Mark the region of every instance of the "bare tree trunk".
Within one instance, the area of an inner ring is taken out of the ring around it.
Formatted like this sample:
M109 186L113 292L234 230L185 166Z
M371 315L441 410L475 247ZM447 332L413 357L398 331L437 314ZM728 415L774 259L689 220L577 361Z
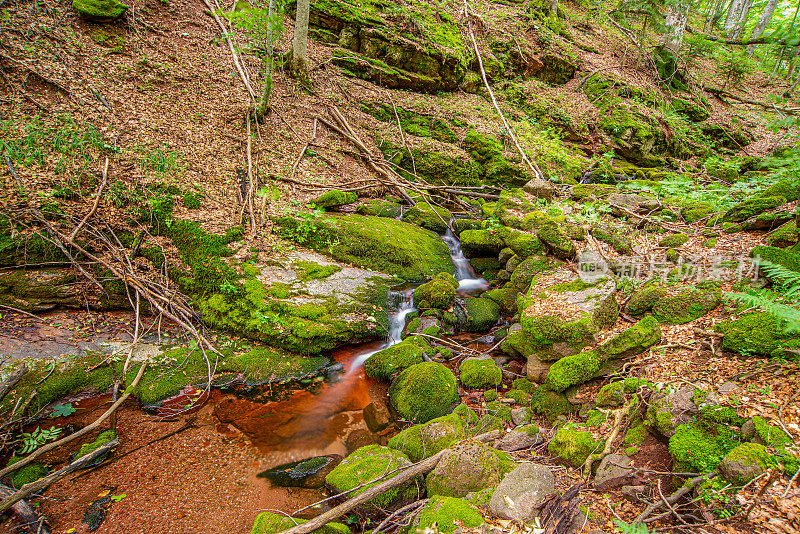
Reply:
M686 0L682 0L669 7L665 21L666 28L663 34L660 47L676 56L679 54L680 49L685 31L690 6L690 2Z
M558 0L551 0L549 9L549 13L554 19L557 18Z
M725 0L717 0L713 5L709 5L709 8L707 12L705 25L704 28L704 32L709 33L714 26L718 23L722 15L723 9L725 5Z
M761 17L758 23L752 32L751 39L756 39L762 36L773 15L775 8L777 4L777 0L768 0ZM747 49L748 55L752 57L755 45L748 45Z
M748 17L752 7L752 0L744 0L742 3L742 9L740 14L732 30L730 37L733 39L739 39L741 36Z
M307 49L308 31L310 8L310 0L297 0L296 14L291 63L290 67L293 75L303 81L307 81L308 77L307 64Z
M261 98L256 110L256 120L260 122L270 109L270 101L273 88L274 52L274 40L273 27L275 15L275 0L270 0L268 9L267 48L266 71L264 81L264 86Z
M729 37L735 25L738 20L745 0L731 0L728 10L724 25L724 31Z

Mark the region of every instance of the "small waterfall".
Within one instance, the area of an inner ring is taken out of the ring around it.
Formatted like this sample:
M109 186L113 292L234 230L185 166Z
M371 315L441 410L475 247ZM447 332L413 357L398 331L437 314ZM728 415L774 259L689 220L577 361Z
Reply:
M485 279L476 277L476 276L468 260L464 255L459 241L449 228L442 238L445 243L446 243L450 251L452 260L456 268L456 278L459 282L459 291L466 291L485 290L489 287L489 283Z
M401 341L402 332L405 326L407 315L416 310L413 305L413 288L400 291L389 291L387 298L387 303L395 310L389 314L388 321L389 324L387 340L379 349L368 351L357 356L352 362L349 370L348 375L359 370L367 359L374 354L379 351L394 345Z

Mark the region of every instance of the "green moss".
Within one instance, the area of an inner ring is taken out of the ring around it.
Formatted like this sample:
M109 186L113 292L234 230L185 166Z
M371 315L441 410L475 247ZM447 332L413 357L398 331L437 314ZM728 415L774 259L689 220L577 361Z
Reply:
M12 484L15 489L20 489L26 484L33 482L48 475L49 474L49 470L46 465L39 462L32 462L27 465L13 472L11 476ZM8 461L8 466L9 466L25 458L13 456Z
M746 420L738 415L735 409L729 407L716 405L710 405L702 408L701 413L701 421L707 424L713 425L726 424L741 427Z
M460 235L461 246L465 254L470 257L475 256L482 256L497 255L504 246L504 242L498 231L492 230L464 230Z
M758 215L766 211L780 206L787 203L787 199L783 197L775 196L769 197L756 197L748 199L728 210L723 217L723 222L741 222Z
M552 391L546 387L540 386L530 391L531 399L530 404L531 408L534 412L544 416L551 422L560 416L568 414L572 411L572 407L570 403L564 395L560 393Z
M597 394L596 401L597 406L604 407L613 407L623 405L625 398L625 390L623 381L619 381L604 385Z
M663 238L659 241L659 246L664 247L674 248L679 247L686 243L689 239L689 235L678 233L667 236Z
M304 281L329 278L328 277L341 271L343 267L336 265L321 265L314 262L300 260L295 262L292 266L298 276L299 280Z
M771 246L776 247L788 247L797 244L800 237L800 233L797 226L796 221L792 220L769 234L766 238L767 243Z
M487 402L484 409L485 411L484 416L481 421L488 421L494 424L501 422L504 423L512 423L511 409L508 405L496 399L495 401ZM485 428L482 423L478 423L478 427Z
M564 462L574 467L581 467L587 459L589 455L599 450L601 444L595 440L590 432L580 430L580 427L570 424L561 427L548 445L548 450L550 454L559 458Z
M202 195L198 193L192 192L185 192L182 197L182 201L184 205L188 209L197 209L201 207L201 203Z
M525 378L519 378L514 380L512 384L514 389L520 390L530 394L539 387L537 384Z
M658 321L652 317L645 317L633 326L604 343L599 349L603 353L612 358L620 358L632 356L648 349L659 342L661 339L661 330Z
M361 110L384 122L396 125L398 118L405 133L419 137L430 137L445 143L456 143L458 140L446 121L434 116L420 114L410 110L378 102L361 104Z
M438 233L443 234L447 231L449 222L452 218L452 214L449 210L439 207L434 206L426 202L417 202L414 206L408 209L403 216L403 220L433 231Z
M543 384L546 387L554 391L559 392L563 391L572 386L578 385L583 383L590 379L599 369L602 360L597 351L591 350L564 357L555 362L547 375Z
M460 375L460 379L464 387L473 388L498 387L502 382L502 371L491 358L480 359L476 358L468 358L463 361L459 367Z
M447 245L434 233L410 224L392 219L354 215L340 216L331 215L312 222L306 246L327 254L341 261L380 272L397 275L407 280L423 280L428 276L442 272L455 273ZM310 224L301 219L285 217L277 221L278 232L289 238L296 238L298 229Z
M414 304L420 309L448 309L451 305L459 284L454 277L448 273L439 273L430 281L421 285L414 290Z
M397 218L401 215L402 207L399 203L380 199L372 199L365 203L357 206L357 213L362 215L392 218Z
M743 443L732 450L724 457L723 464L726 465L736 466L736 472L741 474L734 475L729 473L727 469L723 469L729 481L735 485L742 486L748 483L757 476L765 471L767 466L774 463L763 445L752 443Z
M123 15L129 6L121 3L116 0L73 0L72 5L74 10L83 16L91 20L100 21L105 21L117 19Z
M302 519L292 518L285 515L268 512L261 512L257 517L249 534L276 534L297 525L301 525L309 521ZM350 534L350 528L341 523L331 522L313 531L312 534Z
M781 429L770 425L767 420L759 416L756 416L752 418L756 434L767 446L778 448L788 444L792 443L792 439Z
M330 189L313 200L312 203L321 208L335 208L343 205L350 204L356 201L357 197L356 193L348 191L349 192L342 191L338 189Z
M564 342L570 345L574 350L580 350L593 340L594 327L592 317L587 317L574 321L566 321L556 316L549 316L533 317L523 315L521 319L522 329L508 334L502 345L503 350L509 353L527 356L535 353L544 359L555 359L561 356L557 353L551 353L548 349L555 343Z
M542 253L544 249L542 243L535 235L521 232L511 232L505 237L505 241L510 249L521 259L524 260L533 255Z
M407 534L422 532L436 531L442 534L451 534L458 530L479 527L485 521L479 510L463 499L439 495L433 495L412 522L402 533Z
M695 424L684 424L677 427L675 433L669 440L669 450L675 461L675 469L679 471L688 471L704 473L716 469L723 457L733 445L713 433Z
M108 430L101 433L94 442L83 444L74 457L73 461L83 457L89 454L95 450L103 446L116 439L116 432L112 430Z
M774 247L762 246L755 246L750 253L750 257L771 262L782 266L793 271L800 272L800 254L787 250Z
M465 405L461 404L451 414L433 419L423 424L414 425L398 433L389 440L388 446L393 449L399 450L408 456L413 461L419 461L449 447L455 442L475 434L473 426L478 419L474 412Z
M412 465L406 455L399 451L377 445L369 445L358 449L348 456L326 476L326 483L334 488L339 492L343 492L353 489L349 495L354 496L359 495L380 482L390 477L389 473L396 469ZM413 480L400 486L385 492L371 499L368 503L383 509L387 508L390 504L411 495L416 498L416 488ZM365 483L377 479L378 481L358 487Z
M774 197L781 197L790 202L798 199L800 195L800 185L796 179L784 179L770 186L757 195L765 198Z
M465 332L484 332L489 330L492 326L496 325L500 317L500 306L495 302L488 298L479 297L477 298L469 298L465 299L464 307L467 315L466 323L462 327Z
M640 424L631 427L626 433L624 439L624 443L627 445L638 445L644 442L648 435L648 431L645 425L640 423Z
M675 295L664 297L655 302L652 309L655 317L660 323L675 324L684 324L692 321L711 311L721 303L721 292L717 287L707 289L689 289Z
M389 390L389 396L391 404L403 418L416 422L425 422L451 412L459 402L456 378L448 368L438 362L426 362L411 366L403 371L392 383Z
M425 362L422 349L418 346L409 342L402 342L377 352L368 358L364 364L366 374L373 378L388 380L398 373L414 364Z
M576 250L574 245L567 235L563 232L557 223L552 222L542 226L537 232L537 236L545 245L550 251L554 255L558 258L564 260L569 260L574 258L576 254Z
M450 156L434 148L426 149L413 149L410 156L407 150L401 150L397 152L398 148L384 141L381 148L387 157L396 154L392 159L395 164L408 171L416 173L430 183L451 186L455 185L468 186L476 186L480 185L481 168L477 163L462 155Z
M508 161L502 154L502 146L494 137L480 134L474 130L469 130L466 135L463 144L464 149L482 166L484 176L486 180L497 183L508 183L520 186L529 180L527 173L520 167Z
M632 241L627 237L619 233L606 228L596 227L591 230L591 235L601 241L610 244L617 253L626 255L631 253L633 249Z
M494 401L498 399L499 398L499 394L496 390L492 389L491 389L484 391L484 399L488 402Z
M513 399L519 406L530 406L530 394L524 391L511 389L503 394L505 398Z
M510 279L510 283L517 292L526 293L530 287L532 280L537 274L554 270L561 262L546 257L533 255L527 258L515 268Z
M693 202L684 206L681 211L681 214L687 223L691 224L707 217L716 211L715 207L711 203L703 202Z

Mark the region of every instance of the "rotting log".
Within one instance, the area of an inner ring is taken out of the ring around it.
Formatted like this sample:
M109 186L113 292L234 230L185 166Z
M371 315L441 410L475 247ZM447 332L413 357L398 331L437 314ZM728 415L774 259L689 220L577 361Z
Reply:
M45 517L40 515L35 511L23 500L20 500L10 507L13 514L21 525L29 532L37 534L51 534L50 526ZM13 495L17 491L6 485L0 484L0 498L4 499Z

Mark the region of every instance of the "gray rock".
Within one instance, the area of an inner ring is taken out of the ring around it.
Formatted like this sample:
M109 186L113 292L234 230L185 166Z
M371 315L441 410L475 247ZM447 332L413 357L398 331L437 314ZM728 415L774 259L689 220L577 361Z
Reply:
M634 503L641 503L643 499L647 497L647 486L643 485L627 485L619 489L623 497L627 500Z
M427 476L426 481L428 496L439 495L454 497L464 497L471 492L477 492L484 489L496 486L503 478L505 466L501 465L497 451L477 441L467 441L455 447L442 456L439 462L431 473Z
M379 432L388 427L392 420L387 406L382 403L378 403L373 402L364 407L363 413L364 421L371 432Z
M536 178L529 181L523 186L523 190L532 195L539 198L542 198L548 201L552 200L557 190L555 186L550 182L540 178Z
M512 409L511 414L512 422L517 426L524 425L530 422L532 418L532 414L530 409L526 407L521 407L519 408Z
M554 491L554 475L548 467L525 461L504 477L496 489L490 502L490 509L493 514L502 519L522 521L527 522L532 520L536 517L538 512L537 507L541 505L546 497Z
M660 394L656 396L647 412L647 424L660 435L668 439L674 435L677 427L692 421L699 415L700 410L694 400L695 394L695 387L686 386L666 394Z
M496 446L501 450L508 452L531 448L544 442L544 439L539 430L535 425L525 425L512 430L505 435Z
M527 357L526 372L527 378L535 382L539 383L543 382L548 373L553 362L547 362L540 360L536 355L531 355Z
M595 485L597 486L613 479L623 477L632 473L635 471L630 466L631 460L628 456L619 454L608 454L601 462L595 477Z

